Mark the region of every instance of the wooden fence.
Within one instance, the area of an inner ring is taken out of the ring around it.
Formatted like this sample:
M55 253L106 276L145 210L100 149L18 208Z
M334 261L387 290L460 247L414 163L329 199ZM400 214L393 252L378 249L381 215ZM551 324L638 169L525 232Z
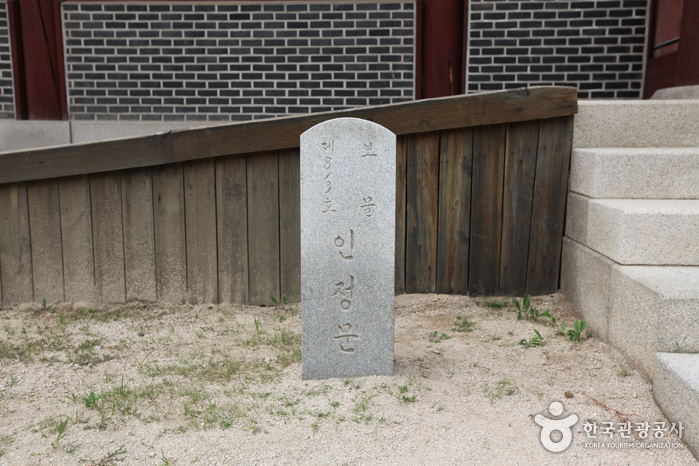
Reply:
M286 295L292 303L300 298L300 252L299 135L311 126L331 118L351 116L375 121L398 134L397 173L396 292L491 293L539 294L557 291L572 131L572 115L578 111L574 88L543 87L434 99L330 113L235 124L112 141L0 154L0 290L3 306L28 302L122 302L126 301L270 303L270 296Z

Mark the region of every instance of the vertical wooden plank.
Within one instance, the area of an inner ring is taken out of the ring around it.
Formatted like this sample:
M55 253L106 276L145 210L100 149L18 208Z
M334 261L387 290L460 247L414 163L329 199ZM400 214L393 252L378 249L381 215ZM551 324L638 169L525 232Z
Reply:
M4 306L29 302L33 301L32 264L27 191L26 182L7 184L0 186L0 268Z
M41 302L44 298L49 302L60 302L65 301L63 268L63 259L61 239L61 226L58 179L48 179L31 182L27 184L32 256L32 268L35 300Z
M562 239L569 166L572 142L573 116L543 119L540 124L534 192L532 223L530 240L526 291L533 295L557 292L558 285Z
M436 288L438 197L439 173L439 132L429 132L410 136L407 141L407 183L406 272L406 292L411 293L419 292L424 293L434 292Z
M219 302L248 303L248 223L246 155L217 158L216 164L216 190L218 241L218 258Z
M301 295L301 270L300 266L301 256L300 215L300 148L279 151L279 207L280 229L280 293L287 296L287 302L299 302Z
M156 279L153 209L153 192L151 168L123 171L121 175L122 208L123 220L124 248L126 301L138 300L153 301L157 300L156 285Z
M186 253L183 172L182 164L171 164L152 168L153 183L155 256L156 270L156 282L157 300L164 302L172 302L181 303L186 300L187 292L187 257Z
M469 258L469 290L471 294L493 294L499 290L499 272L502 217L506 124L481 126L474 129L472 187L471 230L471 240Z
M61 208L61 230L63 257L65 295L66 301L72 302L81 301L93 301L95 297L95 278L90 194L90 184L88 175L79 175L79 176L60 178L59 183L59 200Z
M270 304L270 295L279 296L280 280L279 246L278 157L276 150L248 155L247 161L248 205L249 302L253 304Z
M218 303L217 229L216 216L215 160L210 158L198 161L184 163L185 214L186 222L187 278L188 298L191 303Z
M525 292L531 221L539 124L539 120L508 124L505 169L503 217L500 271L500 291L504 293L513 293L520 296Z
M405 292L406 255L406 187L407 163L406 159L407 139L408 136L397 136L396 158L396 222L395 245L395 294L401 294Z
M465 128L441 132L440 139L439 196L439 213L437 273L437 292L444 293L468 294L468 267L470 224L472 157L473 128Z
M112 302L124 302L126 297L123 240L121 184L119 171L91 175L90 182L94 252L95 278L95 286L98 300Z

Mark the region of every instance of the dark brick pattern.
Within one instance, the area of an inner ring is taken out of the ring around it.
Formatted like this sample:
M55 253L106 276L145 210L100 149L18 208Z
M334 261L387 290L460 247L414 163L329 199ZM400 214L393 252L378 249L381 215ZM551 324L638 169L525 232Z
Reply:
M405 101L414 99L415 2L338 3L232 3L228 2L118 3L62 3L69 116L75 120L247 120Z
M578 98L640 98L642 89L646 32L647 0L588 1L484 0L470 0L469 39L466 81L468 92L506 89L537 85L564 85L578 87Z
M10 41L6 2L0 1L0 118L9 118L13 119L15 116L12 65Z

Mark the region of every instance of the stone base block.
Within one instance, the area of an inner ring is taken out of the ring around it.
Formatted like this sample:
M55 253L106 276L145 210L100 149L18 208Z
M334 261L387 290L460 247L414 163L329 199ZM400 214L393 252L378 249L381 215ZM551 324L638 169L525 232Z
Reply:
M636 200L614 199L593 199L570 192L568 202L566 235L620 264L627 265L699 265L699 200Z
M677 423L681 422L683 427L682 440L696 458L699 459L699 354L657 353L655 357L655 376L653 382L653 392L654 398L660 409L671 422Z

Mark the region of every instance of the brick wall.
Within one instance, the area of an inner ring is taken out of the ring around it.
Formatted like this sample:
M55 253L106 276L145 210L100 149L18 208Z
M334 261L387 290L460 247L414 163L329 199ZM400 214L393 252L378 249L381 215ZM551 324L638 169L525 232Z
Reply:
M413 100L414 94L415 2L375 2L368 3L282 3L260 2L254 4L222 2L212 3L117 3L62 3L62 8L69 114L71 119L92 120L245 120Z
M15 118L12 65L7 10L7 6L6 2L0 1L0 118Z
M567 85L578 87L578 98L641 98L642 90L646 33L647 0L584 1L490 0L470 0L468 49L466 83L468 92L507 89L535 85Z

